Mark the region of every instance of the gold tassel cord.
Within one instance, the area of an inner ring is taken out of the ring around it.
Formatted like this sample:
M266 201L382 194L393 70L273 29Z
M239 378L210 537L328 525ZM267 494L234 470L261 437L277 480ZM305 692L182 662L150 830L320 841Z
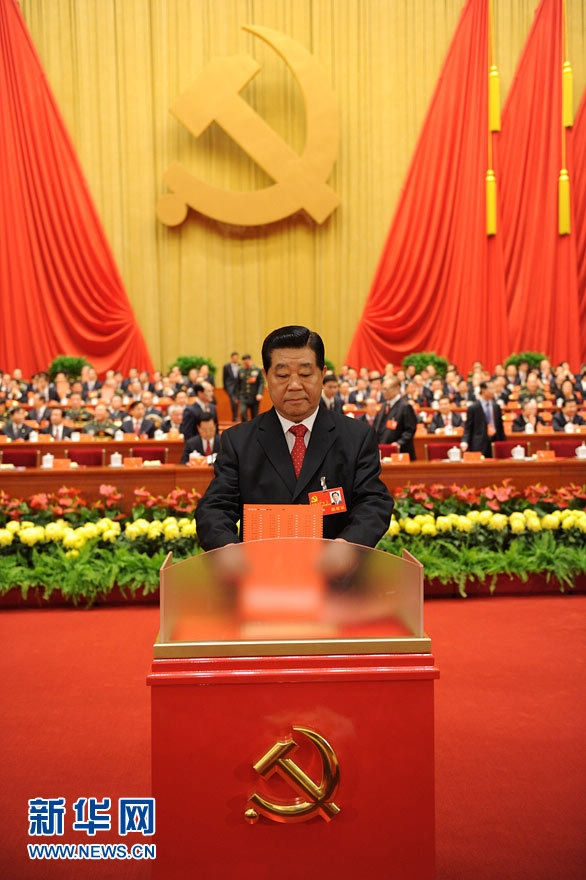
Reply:
M497 229L497 202L496 179L493 169L488 169L486 173L485 183L486 189L486 234L489 236L496 235Z
M500 80L497 65L490 65L488 87L489 121L489 131L500 131L501 127L500 118Z
M560 235L570 234L570 183L567 169L562 168L558 180L558 231Z
M562 123L565 128L573 126L573 75L570 61L563 61L562 72Z

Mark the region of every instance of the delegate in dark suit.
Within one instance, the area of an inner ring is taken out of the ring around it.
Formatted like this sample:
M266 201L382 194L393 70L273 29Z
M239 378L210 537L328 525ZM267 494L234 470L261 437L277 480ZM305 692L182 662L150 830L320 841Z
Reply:
M446 423L444 417L440 412L436 412L431 421L428 429L430 433L435 433L438 429L442 429L446 427ZM463 422L460 414L453 412L451 415L451 427L455 428L463 426Z
M417 425L417 418L414 410L406 398L401 397L392 404L388 401L382 406L375 424L379 444L397 443L401 452L407 452L412 461L416 458L413 438Z
M462 440L470 451L479 451L487 457L492 457L491 442L504 440L505 436L500 407L491 400L489 403L493 416L494 435L489 436L488 424L484 408L484 400L478 400L468 408L466 423Z
M206 454L204 450L203 439L199 434L197 434L186 441L180 462L182 464L187 464L189 460L189 457L192 452L197 452L202 456ZM216 434L210 442L212 449L212 454L216 454L220 452L221 445L220 436Z
M197 427L200 422L203 415L206 411L198 403L194 403L186 406L183 412L183 417L180 430L186 440L197 435ZM208 411L212 416L216 426L217 431L219 427L217 413L217 408L213 403L208 403Z
M237 353L233 353L232 360L224 365L223 370L223 386L230 399L232 414L232 420L236 422L238 415L238 380L239 366Z
M321 490L321 477L325 478L327 488L343 487L347 512L324 517L324 538L341 537L348 541L373 547L387 530L393 507L393 500L380 479L380 456L373 432L367 425L330 412L320 405L299 476L296 480L291 457L279 419L274 408L250 421L226 430L222 435L221 451L215 463L215 478L196 507L197 536L205 551L238 541L236 523L242 521L244 503L309 504L308 493Z

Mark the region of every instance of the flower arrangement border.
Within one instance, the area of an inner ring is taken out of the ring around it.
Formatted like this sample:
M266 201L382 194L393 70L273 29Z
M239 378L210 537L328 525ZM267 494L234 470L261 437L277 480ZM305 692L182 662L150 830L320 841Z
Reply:
M63 487L53 494L40 493L27 499L12 498L0 490L0 598L17 589L25 601L29 593L45 602L57 599L73 604L102 602L119 591L122 598L154 595L158 589L160 567L169 550L177 560L199 553L194 516L199 494L175 488L168 496L153 496L145 487L135 491L135 502L130 515L120 512L121 494L111 485L100 486L100 500L90 505L76 488ZM388 530L377 548L399 555L405 547L423 563L427 581L441 585L441 592L459 592L462 596L481 585L492 591L506 578L528 583L536 577L562 591L572 591L583 583L586 572L586 486L569 485L553 490L538 484L519 491L507 479L499 485L475 488L444 484L412 484L395 494L396 507Z

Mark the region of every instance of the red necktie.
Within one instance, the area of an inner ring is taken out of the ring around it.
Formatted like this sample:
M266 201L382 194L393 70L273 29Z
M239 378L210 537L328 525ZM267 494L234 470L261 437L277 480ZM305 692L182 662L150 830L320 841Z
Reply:
M207 440L206 441L205 455L208 456L212 454L212 450L211 447L210 442L211 441Z
M291 456L296 477L298 478L301 470L306 451L304 436L307 432L307 426L300 424L291 427L289 430L295 437L295 442L291 451Z

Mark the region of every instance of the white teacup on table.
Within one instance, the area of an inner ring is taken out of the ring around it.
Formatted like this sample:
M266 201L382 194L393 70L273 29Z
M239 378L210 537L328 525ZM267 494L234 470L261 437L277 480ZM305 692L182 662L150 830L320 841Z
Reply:
M456 446L454 446L447 450L447 456L450 461L461 461L462 457L462 452L460 448Z
M512 448L511 453L512 458L519 460L523 460L525 457L525 448L521 445L517 445Z
M582 444L576 447L575 452L576 456L581 460L586 460L586 443L583 442Z

